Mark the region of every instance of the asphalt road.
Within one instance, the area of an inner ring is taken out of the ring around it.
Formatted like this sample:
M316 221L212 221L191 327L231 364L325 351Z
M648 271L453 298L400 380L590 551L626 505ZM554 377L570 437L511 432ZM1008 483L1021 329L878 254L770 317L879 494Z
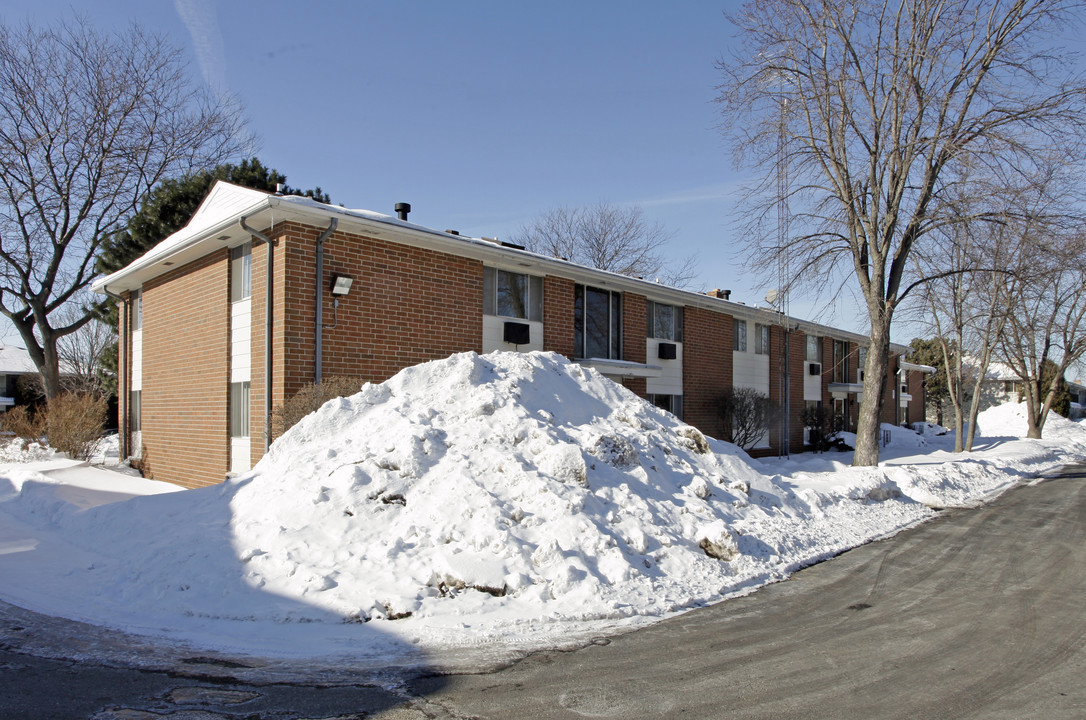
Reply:
M245 681L243 669L219 662L162 670L115 668L73 659L43 659L29 653L10 614L0 620L0 718L125 720L241 718L762 718L1085 718L1086 702L1086 467L1075 467L1058 477L1016 489L980 509L946 511L933 521L813 567L749 596L699 610L576 651L539 653L494 673L331 682Z

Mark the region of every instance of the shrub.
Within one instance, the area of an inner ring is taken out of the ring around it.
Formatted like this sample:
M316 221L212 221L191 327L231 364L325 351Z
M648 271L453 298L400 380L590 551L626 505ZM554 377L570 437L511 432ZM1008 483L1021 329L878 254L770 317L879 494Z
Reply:
M736 388L724 393L718 400L718 408L719 416L723 423L727 438L732 443L742 448L751 447L762 438L772 422L777 418L779 405L768 396L749 388Z
M11 433L14 437L29 441L39 441L44 434L43 419L40 414L32 412L23 406L16 406L0 416L0 427L6 433Z
M72 459L87 460L92 456L105 427L107 411L107 403L104 398L88 395L69 393L51 399L45 408L44 426L51 447L58 451L67 453Z
M273 437L279 437L304 417L320 408L326 402L334 398L352 395L358 392L365 381L359 377L341 376L325 378L321 383L309 383L281 405L276 407L273 412Z

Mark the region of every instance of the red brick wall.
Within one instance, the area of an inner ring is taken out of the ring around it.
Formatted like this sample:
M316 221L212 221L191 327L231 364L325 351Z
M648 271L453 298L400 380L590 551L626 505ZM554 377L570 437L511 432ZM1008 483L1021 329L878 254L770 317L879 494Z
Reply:
M806 344L806 337L802 332L794 331L789 334L789 367L790 385L789 408L790 417L789 430L790 453L800 452L804 449L803 441L804 431L802 415L804 408L804 384L807 368L805 358Z
M891 352L887 374L884 385L883 401L880 410L880 422L897 425L898 421L898 408L900 401L900 391L897 372L898 357Z
M544 281L544 350L559 353L570 359L574 357L575 344L574 329L574 300L575 281L553 276L545 276Z
M482 350L482 264L477 261L337 231L325 241L321 297L323 302L322 377L357 376L368 382L382 382L408 366L445 357L458 352ZM273 406L279 405L315 379L316 261L315 243L321 229L287 222L276 227L269 235L279 239L276 255L273 380ZM263 346L263 279L258 289L256 279L258 263L254 252L254 388L259 374L263 384L262 360L255 357ZM350 275L354 280L350 293L340 297L337 309L329 288L334 274ZM255 300L258 290L262 294L258 313ZM254 463L259 456L254 442ZM254 415L254 433L259 429Z
M647 304L645 296L632 293L622 293L622 360L645 364L647 355ZM644 378L625 379L623 385L640 396L645 397L647 393L647 384Z
M908 422L922 422L926 419L925 415L926 393L924 381L927 375L918 371L912 370L907 373L911 398L908 409Z
M733 385L732 359L734 326L733 316L687 306L684 310L683 374L684 408L684 420L708 435L722 438L724 430L719 415L717 403L719 396Z
M147 283L144 289L143 307L142 426L144 472L147 476L193 488L223 481L228 465L229 300L228 287L228 251L220 250Z

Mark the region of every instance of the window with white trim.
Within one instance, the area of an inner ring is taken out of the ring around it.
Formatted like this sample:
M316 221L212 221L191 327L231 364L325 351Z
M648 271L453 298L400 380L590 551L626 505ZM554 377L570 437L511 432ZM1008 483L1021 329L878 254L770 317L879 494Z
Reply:
M129 420L128 427L129 432L141 432L141 390L130 390L129 397L128 416Z
M621 359L621 320L621 293L582 285L575 285L575 357L582 358Z
M142 290L134 290L131 296L132 308L132 330L142 330Z
M251 257L252 243L245 243L230 250L230 284L231 302L237 302L251 297L252 286Z
M250 381L230 383L230 437L249 437L251 433L250 426Z
M822 361L821 338L817 336L809 335L806 338L806 355L805 359L809 362L816 362L820 363Z
M746 320L734 319L734 343L733 350L740 352L746 352L747 348L747 325Z
M682 417L682 405L683 395L654 394L647 394L648 401L658 407L671 413L681 419Z
M755 324L755 354L769 355L770 351L770 332L769 325Z
M543 278L484 266L483 312L487 315L506 317L541 322L542 318Z
M683 307L648 301L646 310L647 320L647 337L662 340L677 342L683 342Z

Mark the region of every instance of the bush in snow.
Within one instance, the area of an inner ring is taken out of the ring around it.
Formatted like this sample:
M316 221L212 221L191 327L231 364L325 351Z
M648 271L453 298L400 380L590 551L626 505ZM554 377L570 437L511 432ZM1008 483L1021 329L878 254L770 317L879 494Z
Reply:
M23 406L17 406L0 416L0 426L4 433L9 433L17 438L29 441L39 441L44 433L43 420L37 413L33 413Z
M73 459L88 460L93 454L104 430L107 413L107 404L104 398L87 394L67 393L50 400L44 411L45 417L44 424L50 446L55 450L66 453Z
M273 437L279 437L304 417L315 411L332 398L349 396L358 393L364 382L360 377L336 376L323 379L321 383L308 383L282 405L276 407L273 412Z
M750 448L763 437L779 410L778 404L766 395L750 388L735 388L724 393L718 400L718 411L729 441L742 448Z

